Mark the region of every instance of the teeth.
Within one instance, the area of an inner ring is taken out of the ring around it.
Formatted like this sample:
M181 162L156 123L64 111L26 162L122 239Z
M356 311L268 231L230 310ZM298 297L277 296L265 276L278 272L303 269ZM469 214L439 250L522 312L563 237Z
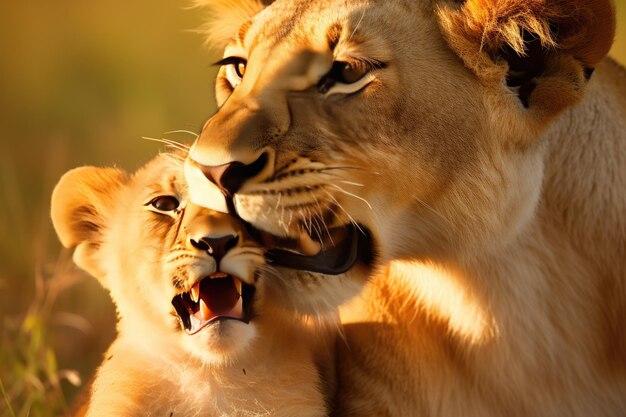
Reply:
M242 283L239 279L235 278L233 279L236 289L237 292L241 297L242 293Z
M193 331L197 329L200 326L201 322L195 315L190 315L190 330Z
M200 313L203 321L206 321L210 319L211 317L211 312L207 305L205 304L204 300L200 300L199 305L200 303Z
M193 302L197 303L199 298L199 293L200 293L199 289L200 283L198 282L192 287L190 292L190 296Z
M225 315L226 316L239 319L243 318L243 302L241 297L235 306L230 312Z
M317 255L321 250L321 244L315 241L306 233L302 232L299 238L299 248L304 255L310 256Z

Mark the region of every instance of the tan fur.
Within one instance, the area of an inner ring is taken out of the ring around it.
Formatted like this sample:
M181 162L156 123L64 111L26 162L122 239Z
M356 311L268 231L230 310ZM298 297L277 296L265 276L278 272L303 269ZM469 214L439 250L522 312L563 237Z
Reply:
M243 184L232 200L239 215L256 226L278 235L297 237L304 231L323 234L325 228L354 221L371 232L379 256L361 296L341 309L346 338L337 345L339 388L336 416L618 416L626 414L626 111L626 70L605 56L614 34L614 13L611 1L474 0L458 1L279 0L254 17L226 48L225 54L248 59L244 77L236 89L229 88L224 68L217 79L219 110L207 123L189 156L198 165L217 166L235 161L250 164L264 153L270 162L261 172ZM354 94L325 94L317 84L335 62L354 59L383 61L385 68L372 68L373 81ZM211 192L213 184L189 170L190 187L198 199ZM342 278L353 285L364 283L362 270ZM341 36L329 43L329 33Z
M457 37L462 37L468 42L481 45L481 49L474 53L485 52L492 56L496 56L504 45L508 45L520 54L526 54L525 43L522 34L524 30L534 34L544 46L559 49L563 52L569 53L589 66L595 66L608 53L615 34L615 23L613 6L609 1L597 0L588 1L554 0L468 0L457 10L452 10L451 6L439 8L439 16L445 27Z
M274 305L263 278L255 283L254 316L250 323L228 320L210 325L194 335L186 335L178 324L171 301L182 289L174 287L174 278L188 291L195 281L219 268L252 283L255 269L263 265L263 251L251 241L240 224L230 216L197 207L187 201L181 157L162 155L130 177L120 170L88 167L72 170L63 177L54 191L52 202L53 223L63 244L68 247L76 247L75 258L79 265L95 275L110 292L119 312L118 337L108 351L91 387L88 402L77 412L91 416L323 416L327 414L319 365L324 365L324 335L317 326ZM188 246L188 239L200 234L204 236L230 234L239 236L238 244L223 257L218 266L213 258ZM150 200L160 195L175 196L180 202L180 210L166 214L149 211Z
M205 24L200 28L199 32L205 35L206 43L214 47L222 48L229 42L239 29L243 25L254 15L263 9L263 7L260 1L253 1L239 2L232 0L192 0L192 5L197 8L207 8L208 11Z

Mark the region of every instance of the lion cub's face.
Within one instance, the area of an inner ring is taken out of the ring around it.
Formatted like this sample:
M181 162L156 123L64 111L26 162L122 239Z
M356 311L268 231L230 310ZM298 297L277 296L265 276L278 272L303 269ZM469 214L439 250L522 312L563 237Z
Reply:
M264 263L263 252L248 236L241 223L230 216L188 203L186 186L182 178L181 161L170 157L160 156L130 177L118 170L87 167L71 171L64 176L55 190L52 203L52 215L55 227L65 246L76 247L75 258L77 264L95 276L109 289L120 314L119 334L147 343L184 349L206 361L214 363L230 358L245 349L256 335L256 320L260 312L263 289L259 287L255 274L256 268Z

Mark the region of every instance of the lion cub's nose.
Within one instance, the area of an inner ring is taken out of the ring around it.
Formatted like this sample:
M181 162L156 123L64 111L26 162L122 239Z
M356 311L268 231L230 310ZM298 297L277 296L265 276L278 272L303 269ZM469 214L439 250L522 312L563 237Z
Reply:
M249 164L245 164L237 161L217 166L208 166L198 165L206 177L220 188L225 195L232 197L241 187L246 181L260 174L266 167L270 159L268 153L263 152L255 161Z
M210 237L206 236L198 237L194 237L190 236L188 239L188 243L193 247L201 251L206 252L214 258L218 264L221 259L226 255L226 253L237 245L239 237L234 235L225 235L227 236L215 237Z

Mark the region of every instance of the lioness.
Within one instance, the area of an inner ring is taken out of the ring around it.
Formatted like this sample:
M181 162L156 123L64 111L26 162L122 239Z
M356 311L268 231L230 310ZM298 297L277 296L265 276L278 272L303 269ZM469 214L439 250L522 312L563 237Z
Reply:
M316 354L312 348L323 344L318 329L273 303L264 278L255 273L264 265L264 252L233 217L196 206L188 201L181 160L170 156L160 156L131 176L120 170L89 167L79 168L66 173L55 188L52 199L52 220L64 246L75 248L74 259L79 266L93 275L109 290L118 310L118 335L97 372L87 408L87 416L297 416L327 416L322 380L317 365L324 353Z
M296 243L291 250L276 253L277 264L311 271L344 272L354 265L369 268L372 278L358 301L343 309L347 347L339 343L339 416L626 416L626 71L606 56L615 34L614 9L610 0L307 0L197 0L212 9L207 29L211 43L225 49L216 85L219 111L207 121L189 156L185 169L193 201L215 209L235 213L261 230Z

